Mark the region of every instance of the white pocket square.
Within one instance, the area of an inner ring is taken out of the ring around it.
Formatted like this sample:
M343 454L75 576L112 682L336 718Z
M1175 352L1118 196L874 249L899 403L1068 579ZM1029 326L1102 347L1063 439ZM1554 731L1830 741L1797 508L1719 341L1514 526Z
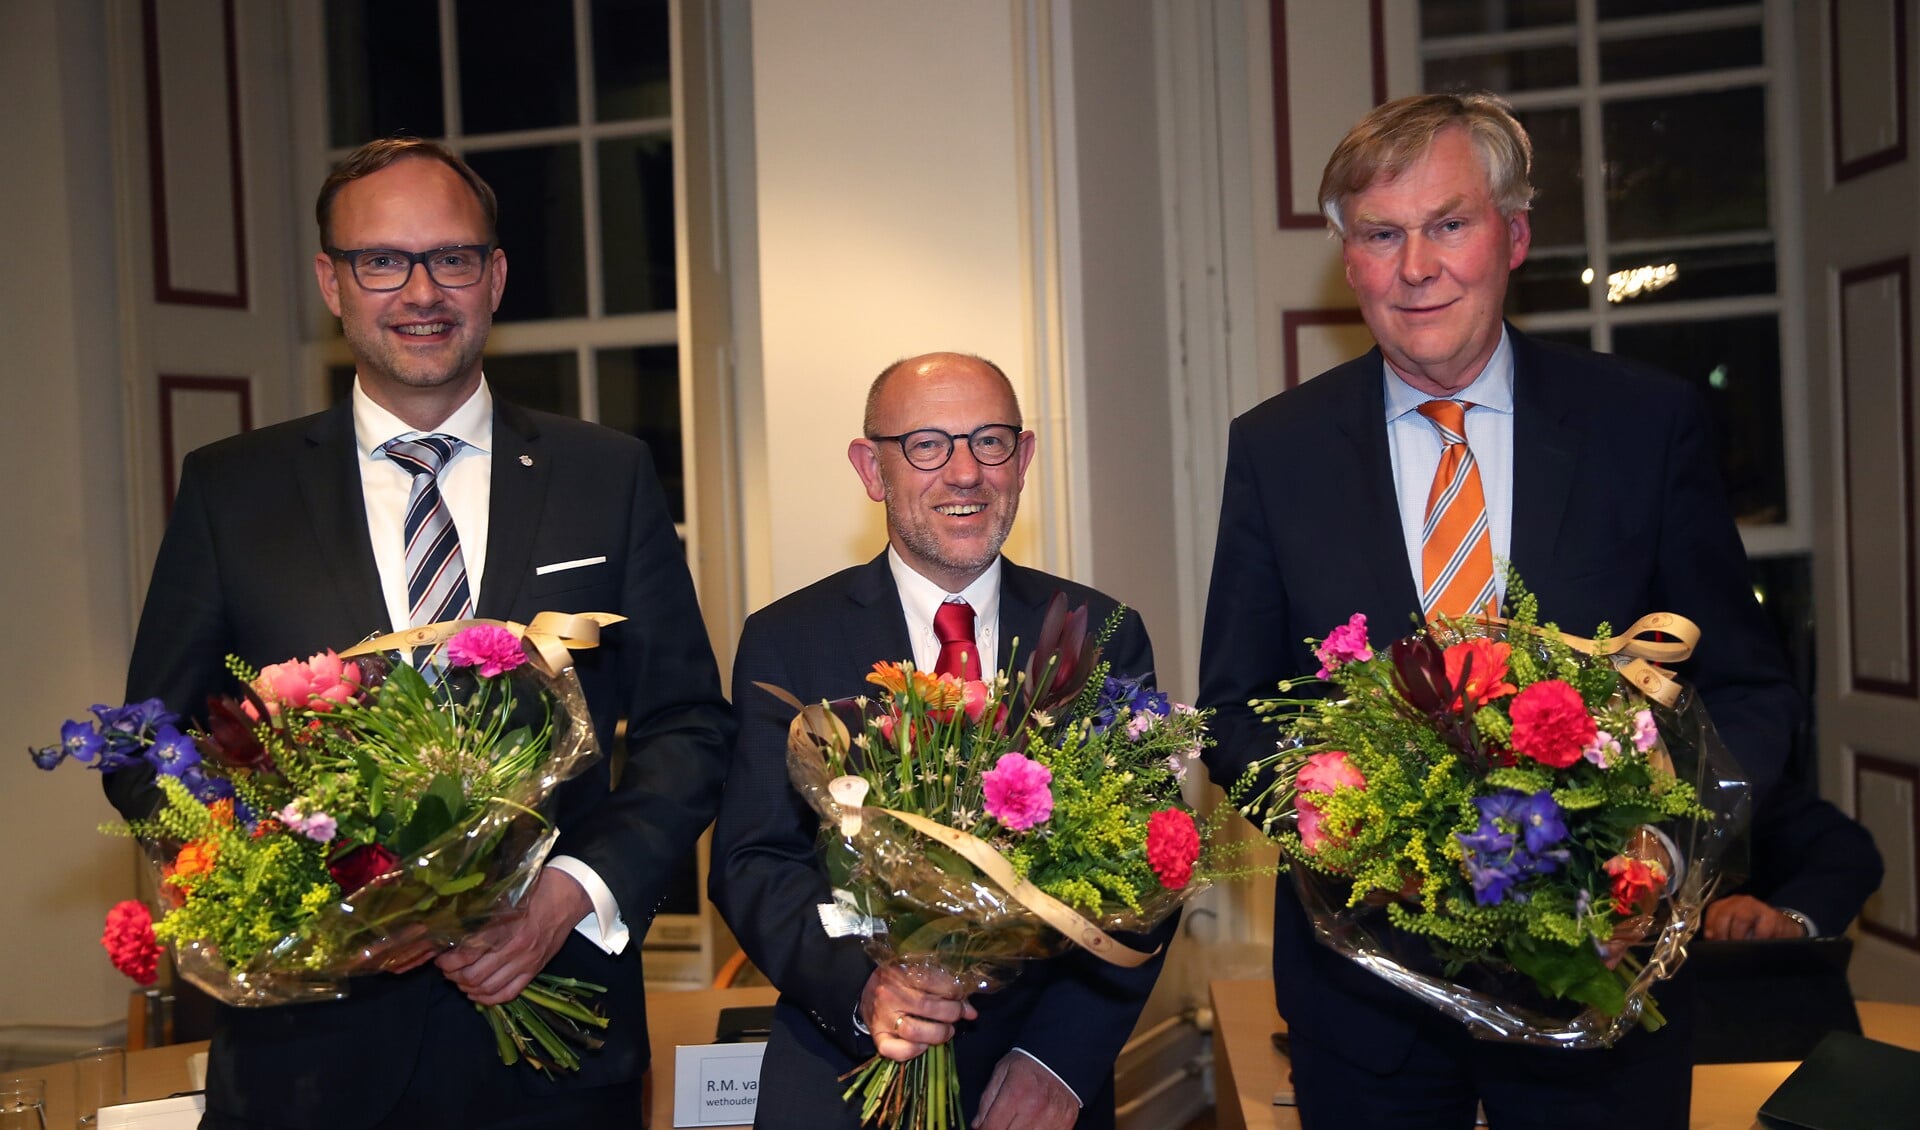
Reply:
M593 557L577 559L543 565L536 568L536 575L539 576L581 568L607 562L607 557L603 555Z

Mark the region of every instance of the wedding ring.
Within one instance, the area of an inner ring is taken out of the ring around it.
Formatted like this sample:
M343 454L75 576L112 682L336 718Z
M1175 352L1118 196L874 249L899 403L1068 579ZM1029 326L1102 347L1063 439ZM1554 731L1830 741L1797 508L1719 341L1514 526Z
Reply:
M905 1014L896 1014L895 1022L893 1027L896 1034L900 1032L906 1018Z

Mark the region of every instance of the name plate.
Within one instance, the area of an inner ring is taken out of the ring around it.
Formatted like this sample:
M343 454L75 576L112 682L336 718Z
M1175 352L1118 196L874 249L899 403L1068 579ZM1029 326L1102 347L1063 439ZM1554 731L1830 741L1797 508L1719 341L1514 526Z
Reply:
M758 1096L758 1080L765 1042L681 1045L675 1050L675 1077L674 1127L710 1127L750 1125L754 1120Z

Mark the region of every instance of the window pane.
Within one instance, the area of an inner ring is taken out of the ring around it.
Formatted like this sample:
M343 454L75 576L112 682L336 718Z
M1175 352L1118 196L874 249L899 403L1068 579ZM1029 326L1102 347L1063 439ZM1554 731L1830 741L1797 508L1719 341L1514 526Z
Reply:
M669 14L667 0L592 0L592 20L597 120L605 121L667 117L671 112Z
M1506 31L1573 23L1575 18L1575 0L1513 0L1503 3L1489 3L1484 0L1424 0L1420 5L1422 36L1428 38Z
M1615 352L1653 365L1685 379L1700 389L1714 428L1720 467L1735 518L1743 524L1772 524L1787 521L1778 319L1768 316L1615 327L1613 337Z
M1620 40L1602 40L1599 46L1602 82L1613 82L1763 65L1764 57L1762 30L1758 25Z
M668 137L639 137L604 141L599 150L602 256L604 267L606 313L612 314L674 309L676 293L672 144Z
M505 295L496 317L503 321L578 316L586 314L583 211L579 146L571 143L557 146L470 153L467 161L495 189L500 205L499 241L508 256L509 272Z
M1614 253L1609 264L1610 289L1614 273L1629 273L1651 268L1657 272L1667 267L1675 268L1671 281L1656 287L1640 286L1637 294L1623 294L1618 301L1622 306L1734 296L1774 294L1776 283L1774 247L1771 241L1674 251Z
M1609 232L1616 242L1745 230L1764 230L1769 228L1765 101L1761 87L1623 101L1603 106L1603 130L1606 155Z
M641 439L648 444L675 522L686 521L683 451L681 432L678 346L666 345L600 350L596 354L600 422Z
M1685 11L1694 11L1753 4L1755 0L1597 0L1597 16L1601 21L1668 14Z
M529 4L519 0L458 0L455 19L459 48L461 109L464 133L476 134L577 124L579 117L571 4Z
M1562 248L1586 248L1583 184L1581 166L1580 112L1577 108L1526 111L1516 115L1532 140L1534 155L1530 174L1535 191L1530 217L1534 247L1543 249Z
M1559 343L1580 348L1591 348L1591 336L1589 331L1582 329L1575 330L1541 331L1526 330L1527 335L1533 339Z
M349 148L376 137L402 132L433 138L445 134L436 0L329 0L325 6L331 145Z
M494 396L519 406L578 418L580 414L577 354L569 351L561 353L524 354L505 354L486 356L484 363L485 376Z
M1589 258L1582 252L1570 256L1532 255L1510 277L1506 312L1510 315L1553 311L1584 310L1588 304L1588 291L1580 276L1588 268Z
M1425 87L1429 92L1495 90L1505 92L1575 86L1578 81L1578 59L1575 47L1569 46L1534 49L1521 49L1427 59L1425 66Z

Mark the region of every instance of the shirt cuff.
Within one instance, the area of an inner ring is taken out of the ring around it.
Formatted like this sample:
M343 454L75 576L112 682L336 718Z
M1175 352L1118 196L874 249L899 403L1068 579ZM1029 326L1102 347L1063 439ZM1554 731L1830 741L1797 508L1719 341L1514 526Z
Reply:
M622 953L629 943L630 935L613 894L604 882L590 866L575 857L561 855L552 857L547 862L546 867L562 872L577 881L590 898L594 909L575 925L575 931L604 952L615 955Z
M1084 1108L1084 1101L1071 1086L1046 1064L1032 1053L1023 1048L1016 1046L1012 1050L1027 1057L1053 1077L1073 1098L1077 1106Z

